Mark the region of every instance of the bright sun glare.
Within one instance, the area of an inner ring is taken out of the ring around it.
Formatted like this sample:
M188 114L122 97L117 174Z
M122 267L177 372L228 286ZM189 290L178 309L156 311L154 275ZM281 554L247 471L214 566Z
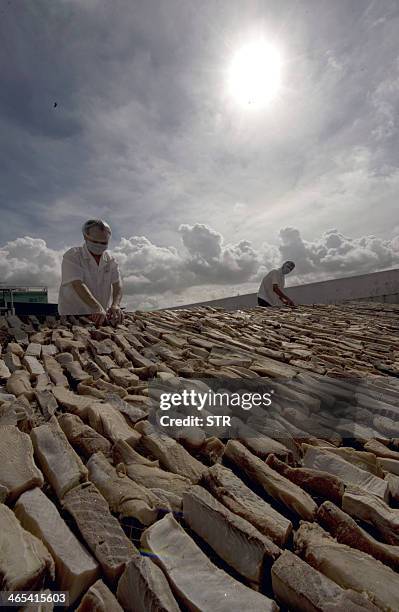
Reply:
M229 85L230 93L237 102L243 106L260 108L267 104L276 96L281 84L281 71L282 63L280 55L277 49L273 46L262 41L248 44L237 51L233 58L229 72Z

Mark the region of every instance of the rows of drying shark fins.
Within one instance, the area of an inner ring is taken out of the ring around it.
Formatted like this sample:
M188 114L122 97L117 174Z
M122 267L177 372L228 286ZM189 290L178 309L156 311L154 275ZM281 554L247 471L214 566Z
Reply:
M300 307L296 310L255 308L232 312L207 307L128 313L122 326L96 328L85 318L2 317L0 321L0 583L2 591L68 591L71 609L86 610L176 611L293 610L399 610L399 433L398 429L399 319L396 306L361 303L344 306ZM232 414L233 428L218 437L204 428L181 427L169 435L157 431L149 418L159 411L158 395L152 393L154 382L172 390L185 385L203 388L207 380L233 381L274 387L277 399L266 413L255 409Z

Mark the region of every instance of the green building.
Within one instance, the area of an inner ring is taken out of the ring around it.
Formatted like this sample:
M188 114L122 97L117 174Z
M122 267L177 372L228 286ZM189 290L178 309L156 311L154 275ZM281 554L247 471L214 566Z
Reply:
M11 286L1 285L0 283L0 313L11 312L15 307L15 305L22 304L48 304L48 291L47 287L31 287Z

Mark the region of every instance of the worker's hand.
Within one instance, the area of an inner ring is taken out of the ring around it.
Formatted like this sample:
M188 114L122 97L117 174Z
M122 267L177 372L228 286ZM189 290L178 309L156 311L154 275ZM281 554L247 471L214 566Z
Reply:
M105 320L106 320L107 314L104 308L100 307L98 312L94 313L90 315L90 319L94 322L94 324L98 327L104 324Z
M123 322L123 312L119 306L115 305L111 305L107 312L107 316L109 320L110 320L112 324L118 324Z
M285 305L291 307L295 307L295 303L287 296L285 296L281 298L281 300L284 304Z
M106 314L99 313L95 313L95 314L90 315L90 318L94 323L97 327L103 325L106 319Z

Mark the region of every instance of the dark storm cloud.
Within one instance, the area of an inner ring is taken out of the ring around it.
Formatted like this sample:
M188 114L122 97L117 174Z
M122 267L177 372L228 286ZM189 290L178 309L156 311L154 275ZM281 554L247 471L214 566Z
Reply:
M0 92L0 134L3 145L1 153L2 210L10 211L31 209L26 220L26 232L36 223L43 233L54 225L59 208L69 207L72 221L81 215L82 200L88 214L94 206L110 211L118 202L118 192L112 202L112 188L118 186L116 171L122 158L132 174L141 170L140 163L146 163L147 174L151 169L151 159L140 160L140 150L165 148L162 142L151 142L152 138L144 126L148 123L155 133L176 130L192 108L188 94L180 80L185 38L183 29L179 35L181 46L177 45L171 16L156 3L140 2L133 8L132 3L116 1L111 4L104 2L50 2L39 0L9 4L1 21L1 36L3 52L0 56L2 86ZM137 118L121 126L122 134L112 122L120 108L122 114L129 104ZM137 181L129 185L132 200L136 192L139 197L146 190L145 177L137 176ZM20 225L11 212L11 222L18 229ZM2 227L1 238L9 235Z

